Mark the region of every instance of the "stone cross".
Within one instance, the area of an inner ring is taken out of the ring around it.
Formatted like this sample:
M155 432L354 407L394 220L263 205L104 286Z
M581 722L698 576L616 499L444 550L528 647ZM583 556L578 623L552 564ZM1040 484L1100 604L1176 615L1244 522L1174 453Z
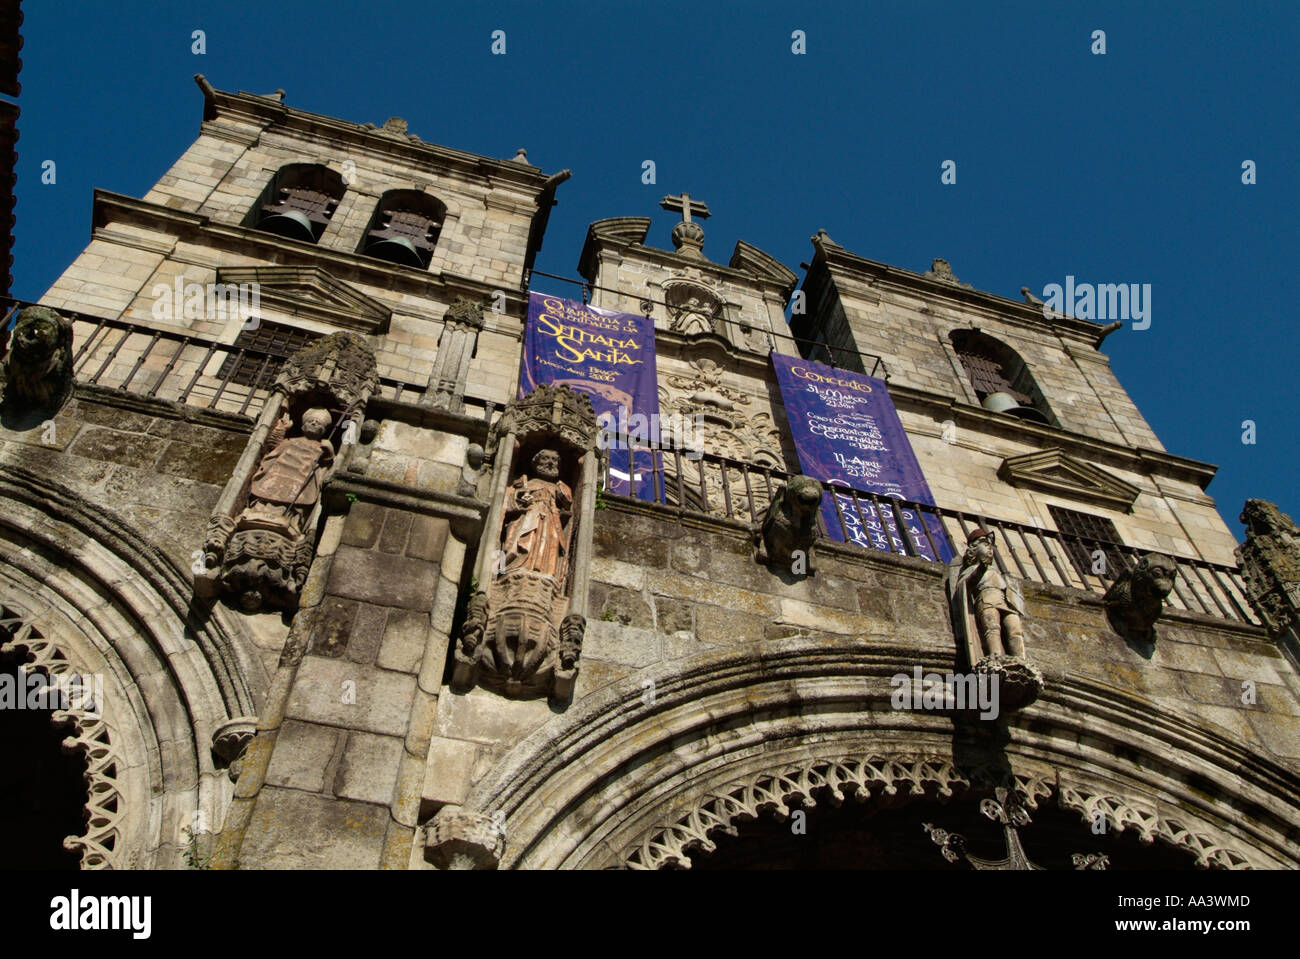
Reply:
M683 220L676 224L671 235L678 254L698 259L703 259L702 250L704 239L704 232L701 226L691 218L693 214L701 219L708 218L710 214L706 204L697 200L692 200L689 194L684 193L677 196L666 196L661 202L661 207L672 212L680 212Z
M684 193L677 196L666 196L659 205L664 209L673 212L681 212L683 222L692 222L692 213L697 214L701 220L709 217L710 213L706 204L702 201L692 200L689 194Z

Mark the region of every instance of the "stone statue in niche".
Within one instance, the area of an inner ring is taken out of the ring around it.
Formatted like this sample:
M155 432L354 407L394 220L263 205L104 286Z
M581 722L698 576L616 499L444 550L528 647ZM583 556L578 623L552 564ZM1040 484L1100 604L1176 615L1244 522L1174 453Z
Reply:
M511 697L526 698L546 693L558 704L572 695L583 640L589 583L582 557L589 550L599 463L599 426L589 397L562 385L543 384L525 397L510 403L490 431L488 445L495 469L506 472L508 483L496 474L505 494L492 505L476 569L477 589L468 598L460 640L454 650L452 684L460 691L477 684Z
M1036 699L1042 688L1042 675L1026 658L1023 621L1026 611L1020 580L999 568L996 559L996 533L978 527L970 533L964 554L949 563L946 585L954 631L959 642L966 650L969 667L975 672L996 676L999 684L997 694L1003 709L1021 708Z
M273 439L274 447L261 460L251 480L247 505L236 522L239 529L267 529L289 536L301 535L305 527L305 521L319 500L321 489L333 466L335 451L332 443L326 436L333 424L333 417L327 409L315 407L305 411L300 418L299 436L286 436L293 422L287 414L281 420L278 440Z
M270 608L291 611L297 607L314 555L314 544L322 512L322 491L335 470L346 468L359 434L373 436L378 424L362 425L366 403L379 384L373 351L359 336L342 332L323 337L285 359L245 452L216 504L203 545L202 560L193 566L196 593L210 600L225 594L248 614Z
M18 409L51 412L61 406L71 392L73 382L72 323L50 307L28 306L19 312L13 331L9 350L0 373L4 382L3 400L7 413Z
M797 574L815 575L816 570L813 551L818 534L816 523L823 492L822 484L815 479L802 475L795 475L775 493L761 523L755 526L752 533L755 549L754 560L773 569L785 569Z
M688 282L679 282L668 286L665 291L665 301L670 317L670 330L685 335L695 335L705 333L721 335L722 323L722 299L704 286Z
M522 473L507 489L505 509L506 531L503 540L500 570L504 573L525 570L550 576L562 582L567 565L569 549L568 537L573 501L571 487L559 480L560 454L553 449L544 449L534 456L532 461L533 479Z
M1177 575L1176 560L1161 554L1153 553L1140 557L1132 570L1126 570L1110 586L1104 596L1108 620L1119 635L1129 641L1142 644L1153 644L1156 639L1154 624L1161 614L1165 598L1173 591Z

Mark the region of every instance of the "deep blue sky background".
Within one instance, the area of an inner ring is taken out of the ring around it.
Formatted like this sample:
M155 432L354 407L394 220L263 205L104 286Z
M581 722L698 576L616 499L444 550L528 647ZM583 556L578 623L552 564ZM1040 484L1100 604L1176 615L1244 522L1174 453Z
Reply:
M202 97L190 77L202 71L217 88L265 93L284 87L291 106L360 122L403 116L424 140L504 158L521 146L547 173L569 166L576 175L561 188L537 269L573 277L588 222L613 215L652 215L651 244L667 247L673 217L656 207L664 194L688 191L711 204L705 252L724 263L741 237L795 268L812 253L807 239L820 227L855 253L918 271L943 255L965 283L1011 297L1073 274L1079 281L1152 283L1152 328L1115 333L1105 347L1122 382L1170 451L1222 467L1209 489L1233 531L1246 496L1269 497L1300 519L1296 406L1300 151L1300 3L880 3L536 2L463 5L432 2L153 3L26 0L21 98L15 296L36 299L88 242L93 187L141 197L196 137ZM940 185L940 163L957 160L957 185ZM493 29L507 31L507 55L489 54ZM1106 30L1107 55L1088 52L1093 29ZM792 56L790 34L806 30L808 54ZM1258 164L1258 185L1241 185L1241 162ZM57 161L57 184L39 183L44 159ZM644 159L657 162L658 184L640 183ZM206 30L207 55L190 53L194 29ZM1257 445L1241 443L1244 419L1257 422ZM566 285L539 277L537 288L564 293Z

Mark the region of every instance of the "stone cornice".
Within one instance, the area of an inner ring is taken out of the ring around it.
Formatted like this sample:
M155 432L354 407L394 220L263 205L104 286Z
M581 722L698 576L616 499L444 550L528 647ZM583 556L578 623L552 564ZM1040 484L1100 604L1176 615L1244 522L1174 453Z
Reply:
M957 400L890 382L888 391L898 408L934 416L937 420L952 419L959 425L966 424L977 431L1044 448L1058 447L1065 453L1145 474L1153 474L1194 484L1204 490L1217 472L1217 466L1161 451L1140 449L1087 436L1059 428L1018 419L1007 414L995 413Z
M1090 321L1067 317L1057 317L1050 321L1044 318L1041 308L995 294L942 281L854 254L830 241L814 242L815 253L805 284L823 282L817 274L843 271L868 284L924 297L967 312L974 310L986 317L1019 326L1038 333L1072 339L1092 348L1105 326Z
M665 271L678 270L688 267L714 274L721 280L744 286L756 286L766 292L776 293L784 301L788 300L797 284L797 276L769 255L744 241L738 241L728 266L706 259L688 259L675 252L648 246L642 242L650 222L648 218L624 217L598 221L590 225L579 259L577 270L589 283L596 283L597 259L600 254L613 254L622 258L637 258ZM628 291L619 291L629 296L639 295ZM641 240L633 239L639 232Z
M539 168L512 160L491 158L373 129L364 125L288 107L278 99L245 93L230 93L209 88L204 89L205 103L204 120L210 123L225 118L304 136L317 136L354 146L361 151L391 159L400 159L414 168L431 172L448 172L495 185L507 184L537 196L543 192L548 176Z

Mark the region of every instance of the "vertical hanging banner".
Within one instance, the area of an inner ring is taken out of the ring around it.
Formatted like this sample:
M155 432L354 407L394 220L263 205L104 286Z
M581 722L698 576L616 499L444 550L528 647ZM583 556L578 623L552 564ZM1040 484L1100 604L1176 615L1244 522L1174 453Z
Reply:
M658 387L653 318L605 310L557 297L530 291L520 381L520 398L543 383L565 385L590 396L596 413L604 426L610 460L610 493L653 499L651 472L659 465L656 454L644 449L631 449L626 434L631 432L653 440L645 428L628 430L627 423L659 423Z
M915 551L926 559L948 562L954 554L937 518L888 501L891 497L934 506L934 500L883 380L811 361L772 353L771 357L803 473L827 484L835 493L823 498L822 511L829 537L837 541L848 540L858 546L893 552ZM835 491L837 487L878 496L881 508L877 510L870 496ZM894 514L900 514L910 540L905 543Z

